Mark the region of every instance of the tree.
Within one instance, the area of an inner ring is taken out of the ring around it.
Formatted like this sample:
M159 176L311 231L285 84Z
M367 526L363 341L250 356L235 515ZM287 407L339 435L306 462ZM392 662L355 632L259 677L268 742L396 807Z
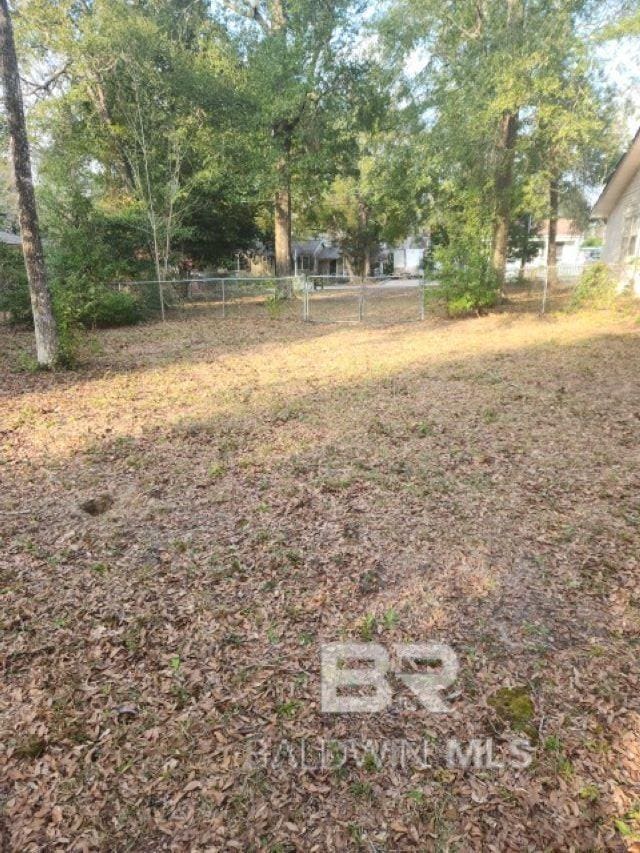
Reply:
M237 116L250 112L245 101L244 71L234 40L211 17L205 0L165 0L152 4L139 0L81 4L63 0L53 8L42 0L25 0L22 33L26 47L31 47L36 70L47 65L59 69L61 86L39 105L34 118L40 128L39 171L44 220L54 243L76 243L72 229L82 231L88 221L110 240L117 234L119 248L132 257L146 257L154 269L145 272L162 281L179 262L178 254L183 251L206 263L220 262L255 238L256 192L249 135L238 132ZM103 266L105 278L114 272L113 262Z
M50 291L48 285L32 175L30 151L26 127L22 94L11 16L7 0L0 0L0 53L2 57L2 77L16 188L24 257L29 286L35 330L37 361L42 367L52 367L56 362L58 351L58 338Z
M415 143L415 125L405 114L386 105L379 114L379 123L362 132L347 173L336 178L320 199L313 198L306 213L305 222L316 229L327 232L337 239L350 261L352 268L365 277L371 274L373 263L382 242L393 244L419 230L427 201L423 179L424 175L418 147Z
M320 5L313 0L223 0L223 4L237 19L251 22L246 34L249 86L254 98L254 136L260 149L261 184L273 197L276 275L289 276L292 270L292 202L298 185L329 182L339 170L337 163L341 156L344 128L339 119L348 117L353 107L352 92L360 72L360 65L352 56L354 39L359 27L358 19L363 3L352 0L328 0Z
M593 84L590 52L594 48L588 37L598 15L598 7L589 0L405 0L396 0L382 27L390 42L398 43L404 52L408 47L420 47L428 60L418 80L432 145L445 153L430 159L438 174L438 205L447 207L445 227L452 232L462 229L468 246L474 227L477 231L475 254L489 253L498 285L504 286L510 228L519 206L519 186L535 159L530 157L531 137L545 120L545 114L558 109L560 80L579 94L577 79L588 80L585 106L570 96L566 102L578 103L579 118L571 115L571 106L563 110L563 123L571 125L568 133L573 164L593 145L595 124L586 113L598 113L604 94ZM555 201L553 182L557 183L573 166L558 164L559 177L551 174L551 157L543 164L541 155L534 167L548 175L544 189L546 213ZM561 149L565 142L562 129L555 137ZM585 59L578 68L576 56ZM591 122L589 134L584 127Z
M539 237L539 226L532 215L528 213L512 220L509 233L509 260L519 261L521 268L522 275L527 264L539 255L543 242Z
M535 110L530 131L529 145L534 152L534 167L546 192L546 216L548 220L547 263L550 285L557 284L557 240L558 220L562 209L568 210L570 204L580 196L585 187L603 182L616 151L612 94L599 78L584 41L574 28L567 26L562 44L554 43L547 53L547 61L540 75L533 103Z

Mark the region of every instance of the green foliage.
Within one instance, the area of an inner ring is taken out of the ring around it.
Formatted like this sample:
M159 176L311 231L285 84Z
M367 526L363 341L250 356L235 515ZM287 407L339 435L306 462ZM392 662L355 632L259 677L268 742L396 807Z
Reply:
M0 244L0 313L8 314L9 322L15 325L28 325L33 323L27 279L23 256L21 248Z
M281 315L287 301L288 301L287 296L284 292L276 287L273 293L269 295L266 301L266 305L269 316L273 319L278 319Z
M460 235L448 244L436 250L435 256L438 267L439 294L445 300L448 316L459 317L474 314L480 314L496 305L500 294L498 279L491 265L486 246L479 240Z
M377 628L377 618L372 614L367 614L362 620L359 627L360 637L367 642L372 640Z
M599 262L587 267L584 271L572 294L570 305L571 309L594 308L598 309L611 307L615 301L617 294L617 282L609 267L604 263Z
M24 48L38 62L66 63L65 85L38 105L31 118L42 145L39 153L40 195L44 223L51 236L83 224L83 217L98 218L111 232L111 257L130 262L144 255L154 266L155 279L186 256L202 263L218 263L220 259L250 245L259 233L255 220L261 202L256 197L255 177L260 157L249 135L239 128L239 117L250 115L237 39L214 19L205 1L165 0L161 3L130 3L123 0L79 6L71 0L62 0L53 8L43 0L24 0L20 28Z
M477 218L489 226L488 241L497 242L490 226L508 224L527 212L539 220L549 218L551 180L559 185L561 210L573 207L583 188L601 182L615 156L615 121L612 116L613 99L603 82L592 42L584 34L599 24L598 5L586 0L552 4L545 0L512 0L508 2L465 0L392 0L381 26L388 51L396 53L399 67L405 67L408 49L419 48L429 59L413 86L414 97L428 119L422 142L425 196L425 213L429 224L450 231L457 218ZM526 259L530 247L512 233L511 257ZM507 116L515 118L513 149L499 133Z
M537 256L544 245L544 241L539 238L539 224L535 222L530 215L524 215L512 221L509 234L509 259L518 261L522 264L526 264L533 260Z
M94 292L93 297L90 301L86 301L79 313L79 320L82 325L93 328L116 327L134 325L140 322L143 318L142 308L138 300L130 293L105 289L101 289Z
M613 153L608 91L600 80L592 41L584 36L597 21L591 0L551 4L547 1L395 0L381 5L377 21L388 51L354 49L375 17L361 0L275 0L220 2L181 0L91 2L23 0L17 20L18 43L28 72L57 67L62 74L32 110L40 208L47 238L47 255L64 337L78 327L137 321L141 311L159 308L157 289L140 290L140 307L128 295L114 296L104 285L115 279L168 277L187 260L215 265L273 234L273 193L291 190L296 229L330 233L349 255L355 270L364 271L382 241L391 245L427 228L440 247L433 254L448 313L455 316L487 310L497 301L498 287L490 268L492 224L511 220L511 257L527 261L540 246L522 225L525 213L539 221L549 216L549 182L559 183L563 213L580 203L584 183L598 181ZM512 177L496 178L506 154L498 132L506 114L518 117ZM14 319L30 316L24 287L18 283L0 294ZM407 52L416 47L431 59L413 79L406 78ZM275 317L283 309L277 297L266 306Z

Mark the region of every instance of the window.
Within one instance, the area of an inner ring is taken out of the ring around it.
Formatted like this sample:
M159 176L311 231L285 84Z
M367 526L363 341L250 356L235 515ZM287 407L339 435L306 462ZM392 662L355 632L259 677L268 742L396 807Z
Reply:
M624 261L629 258L633 258L637 256L638 246L638 239L640 228L640 210L634 209L626 214L623 228L620 255L620 260Z
M313 260L311 256L307 255L301 255L299 261L299 268L303 271L308 271L312 270L313 264Z

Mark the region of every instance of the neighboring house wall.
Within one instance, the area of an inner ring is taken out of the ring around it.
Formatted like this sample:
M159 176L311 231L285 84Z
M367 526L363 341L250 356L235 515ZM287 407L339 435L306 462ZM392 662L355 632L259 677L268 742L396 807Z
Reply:
M630 285L640 297L640 131L638 131L628 151L616 166L593 210L592 215L595 219L606 221L605 244L603 254L603 260L612 266L618 277L621 286Z
M421 272L424 255L424 249L420 248L406 247L401 247L393 249L394 269L395 274L418 274Z
M557 261L559 266L575 267L584 265L584 257L581 250L582 246L583 238L581 234L580 236L561 236L556 240L557 252ZM548 253L548 235L544 236L544 246L536 259L534 259L534 263L542 266L546 265Z
M607 221L603 259L606 263L613 264L625 263L638 257L640 249L640 171L638 171L611 213ZM631 245L633 240L635 236L635 245Z
M343 276L345 272L344 264L344 260L341 256L340 258L330 259L320 259L318 263L318 273L321 275L332 275Z
M561 218L558 222L558 228L556 242L558 271L560 276L572 277L581 271L587 261L583 249L584 235L571 219ZM537 255L526 264L525 273L541 272L546 268L548 255L548 222L542 222L532 236L535 240L540 241L540 248ZM510 261L507 266L507 272L512 277L520 275L523 267L519 261Z
M574 266L578 266L583 265L584 261L581 252L582 238L570 238L565 240L559 240L557 243L557 259L559 265Z

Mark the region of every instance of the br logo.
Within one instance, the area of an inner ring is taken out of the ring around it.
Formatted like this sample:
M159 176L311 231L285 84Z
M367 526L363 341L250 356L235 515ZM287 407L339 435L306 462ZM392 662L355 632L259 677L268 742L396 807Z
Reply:
M388 677L391 673L411 691L428 711L443 715L451 710L442 693L456 681L459 668L457 656L450 646L438 643L410 644L393 644L391 656L383 646L372 643L333 643L321 646L321 710L326 713L376 713L386 710L392 702L392 689Z

